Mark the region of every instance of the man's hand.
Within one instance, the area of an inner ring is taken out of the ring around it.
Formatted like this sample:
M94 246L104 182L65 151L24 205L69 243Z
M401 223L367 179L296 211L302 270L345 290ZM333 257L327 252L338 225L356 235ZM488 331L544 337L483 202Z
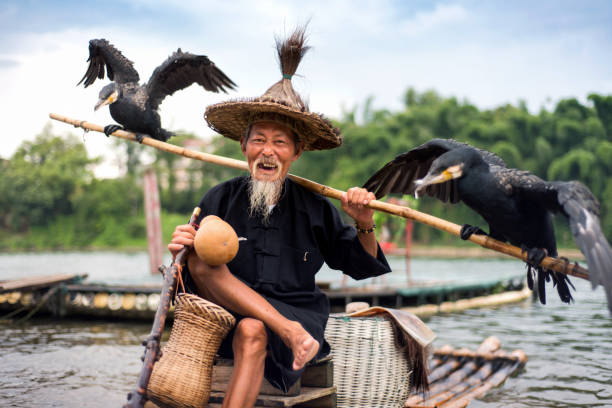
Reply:
M168 245L168 248L172 255L173 262L178 252L186 246L190 247L194 245L193 244L196 232L195 228L189 224L181 225L176 227L172 235L171 241Z
M350 217L354 219L358 227L364 229L369 229L374 225L373 218L374 210L366 206L375 198L374 193L370 192L363 188L357 187L353 187L346 192L342 193L341 202L342 208Z
M341 199L342 208L356 223L358 230L357 236L365 251L369 253L372 257L377 258L377 244L375 235L371 229L374 225L373 216L374 210L366 206L375 199L375 195L363 188L354 187L342 194Z

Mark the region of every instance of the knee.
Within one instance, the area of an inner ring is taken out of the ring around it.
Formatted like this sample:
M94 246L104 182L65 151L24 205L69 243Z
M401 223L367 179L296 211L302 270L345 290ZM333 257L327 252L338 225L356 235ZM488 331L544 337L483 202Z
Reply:
M243 318L238 324L235 330L233 345L234 353L241 353L244 355L256 355L265 356L267 341L267 335L265 325L259 320L248 318Z

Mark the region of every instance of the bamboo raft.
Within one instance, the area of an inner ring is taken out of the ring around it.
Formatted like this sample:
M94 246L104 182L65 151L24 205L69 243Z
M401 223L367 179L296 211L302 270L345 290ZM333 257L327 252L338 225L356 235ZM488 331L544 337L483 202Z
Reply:
M500 386L507 378L519 372L525 365L527 361L527 355L521 350L514 350L509 354L501 349L501 341L495 337L486 338L476 351L465 349L455 349L448 345L434 351L429 374L430 390L425 396L415 395L409 398L405 403L404 407L439 408L458 408L467 406L471 401L482 396L492 388Z

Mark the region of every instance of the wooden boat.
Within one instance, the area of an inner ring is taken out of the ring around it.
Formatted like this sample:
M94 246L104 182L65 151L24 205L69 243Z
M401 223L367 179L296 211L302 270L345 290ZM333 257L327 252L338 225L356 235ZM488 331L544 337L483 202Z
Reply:
M90 317L151 320L155 314L160 297L161 285L145 286L129 286L88 284L82 282L86 275L78 274L42 276L5 282L0 282L0 310L12 313L18 310L25 312L36 309L36 313L45 313L58 317L85 316ZM359 301L366 302L371 305L403 309L419 316L458 311L474 307L482 307L521 301L530 296L526 287L523 274L514 276L475 282L430 282L408 287L394 287L378 285L370 285L365 287L332 289L322 283L322 290L329 296L332 312L344 311L348 303ZM49 289L55 290L50 294Z

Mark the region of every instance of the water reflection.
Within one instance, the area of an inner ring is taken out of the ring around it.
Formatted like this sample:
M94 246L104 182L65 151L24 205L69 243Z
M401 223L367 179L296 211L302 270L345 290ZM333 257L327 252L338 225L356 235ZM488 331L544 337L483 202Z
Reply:
M139 358L143 350L140 341L149 333L150 325L129 323L56 321L36 319L27 325L5 327L0 333L0 405L16 407L93 407L120 406L125 402L125 396L129 388L134 386L141 364Z

